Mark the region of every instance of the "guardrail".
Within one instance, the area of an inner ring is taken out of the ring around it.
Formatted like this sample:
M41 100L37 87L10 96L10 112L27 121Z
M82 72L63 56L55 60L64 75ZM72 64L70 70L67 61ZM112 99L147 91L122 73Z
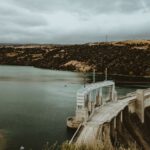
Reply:
M83 124L81 123L78 128L69 142L70 145L72 143L76 141L74 140L78 137L76 136L80 136L77 134L81 134L80 133L83 128Z

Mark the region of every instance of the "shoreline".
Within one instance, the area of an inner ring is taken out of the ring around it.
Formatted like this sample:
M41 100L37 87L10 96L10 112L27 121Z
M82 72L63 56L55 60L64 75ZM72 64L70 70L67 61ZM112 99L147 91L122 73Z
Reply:
M131 78L134 80L138 77L143 77L138 79L141 81L145 81L147 77L150 77L150 41L141 42L143 41L132 42L134 41L123 42L101 43L90 43L78 45L29 45L19 45L21 46L10 45L0 46L0 65L32 66L44 69L72 71L83 72L92 72L94 68L95 72L103 73L106 68L108 69L108 74L112 76L117 75L117 79L121 77L127 79Z
M4 130L0 129L0 150L5 150L6 148L7 141L6 137L5 132Z
M108 80L112 80L115 81L116 85L120 85L121 83L121 86L128 86L132 85L131 86L136 84L137 85L150 85L150 75L149 77L147 76L131 76L127 75L115 74L108 74ZM31 67L39 69L49 70L58 71L65 71L84 74L84 72L74 70L58 69L54 69L42 67L33 66L29 65L9 65L5 64L0 66L4 66L8 67L6 66L23 67ZM105 76L104 74L98 72L97 74L96 72L96 78L97 80L101 79L100 81L104 80ZM87 75L86 76L90 77L88 78L92 77L92 72L86 72Z

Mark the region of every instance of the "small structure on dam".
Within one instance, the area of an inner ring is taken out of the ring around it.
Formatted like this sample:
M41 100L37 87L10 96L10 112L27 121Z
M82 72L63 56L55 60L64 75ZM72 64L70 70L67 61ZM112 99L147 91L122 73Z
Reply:
M93 114L96 108L102 107L102 106L108 102L115 101L117 101L117 93L115 89L115 83L112 81L104 81L102 82L101 82L90 84L85 87L81 89L77 92L77 98L76 109L76 113L74 117L69 117L67 120L67 127L72 128L78 128L78 127L80 124L89 120Z

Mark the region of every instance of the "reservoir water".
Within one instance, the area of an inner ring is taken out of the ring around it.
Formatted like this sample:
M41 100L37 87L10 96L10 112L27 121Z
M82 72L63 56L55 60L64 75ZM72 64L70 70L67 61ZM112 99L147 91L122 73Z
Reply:
M60 143L70 138L73 135L66 128L66 117L74 115L75 111L76 101L76 91L81 87L83 87L83 76L81 73L77 73L61 71L56 71L40 69L32 67L26 67L4 66L0 66L0 150L19 150L19 148L22 144L26 149L41 150L43 146L47 141L52 144L56 142ZM125 87L117 87L118 92L121 96L128 92L135 90L135 88Z

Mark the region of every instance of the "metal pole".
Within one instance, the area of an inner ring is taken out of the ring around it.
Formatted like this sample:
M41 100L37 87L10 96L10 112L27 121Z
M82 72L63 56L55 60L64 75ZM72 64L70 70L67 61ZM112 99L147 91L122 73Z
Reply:
M84 77L83 75L84 81L84 89L85 87L85 81L86 83L85 76L85 71L84 73Z
M106 67L105 69L105 79L107 82L107 75L108 77L107 71L108 71Z
M95 68L93 71L93 83L95 83Z
M108 35L106 35L106 42L108 42Z

